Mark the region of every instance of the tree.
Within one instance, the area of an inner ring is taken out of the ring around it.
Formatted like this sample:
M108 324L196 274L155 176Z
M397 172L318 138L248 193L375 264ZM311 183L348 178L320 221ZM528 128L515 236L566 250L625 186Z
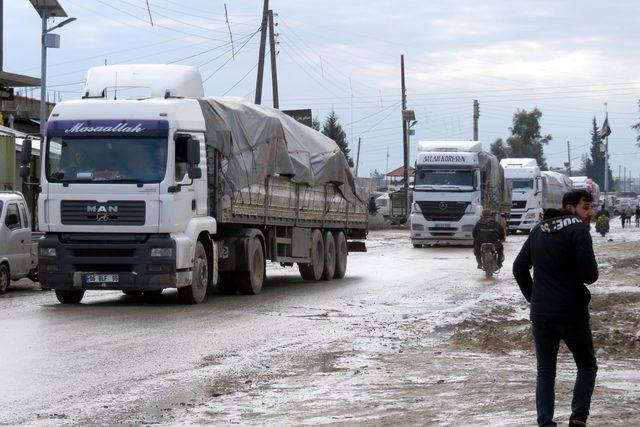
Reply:
M597 125L596 119L594 116L592 124L592 130L590 131L591 139L591 144L590 153L583 160L583 171L585 175L591 178L604 190L604 170L605 160L604 145L600 135L600 131ZM611 189L613 185L613 175L609 166L608 173L608 180Z
M338 117L333 109L326 119L323 126L322 133L336 142L336 143L342 151L350 167L354 167L354 162L350 155L350 151L346 137L346 134L338 121Z
M312 120L312 128L317 131L320 131L321 126L320 122L317 117L314 117Z
M490 152L497 157L499 161L507 157L507 147L506 147L502 138L498 138L491 144L490 148Z
M639 122L635 124L630 127L635 130L639 134L636 138L637 143L636 145L640 146L640 126L640 122ZM640 108L640 99L638 102L639 110Z
M541 131L540 119L542 116L542 112L535 107L530 113L525 110L519 110L514 114L511 129L511 136L507 139L507 143L511 149L511 157L536 158L538 165L545 170L547 167L543 152L543 148L553 137L549 134L542 136Z

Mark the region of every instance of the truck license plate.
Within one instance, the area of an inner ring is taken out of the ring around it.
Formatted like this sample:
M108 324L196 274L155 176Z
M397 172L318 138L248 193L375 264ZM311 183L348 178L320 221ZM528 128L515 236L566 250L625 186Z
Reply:
M86 274L85 277L85 283L89 284L102 283L119 283L119 274Z
M450 228L450 224L436 223L434 226L434 228Z

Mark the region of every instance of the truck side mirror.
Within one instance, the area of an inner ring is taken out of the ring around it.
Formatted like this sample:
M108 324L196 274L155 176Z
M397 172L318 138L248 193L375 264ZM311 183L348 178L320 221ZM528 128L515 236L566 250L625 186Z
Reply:
M196 166L193 166L188 169L188 177L193 180L194 179L200 179L202 176L202 172L201 168Z
M187 142L187 162L191 165L198 165L200 162L200 143L197 139L189 138Z
M32 143L31 139L25 139L23 142L22 146L21 155L21 159L20 163L24 165L26 164L30 164L31 163L32 151Z
M28 178L31 174L31 168L29 164L21 164L20 167L20 177L24 179Z

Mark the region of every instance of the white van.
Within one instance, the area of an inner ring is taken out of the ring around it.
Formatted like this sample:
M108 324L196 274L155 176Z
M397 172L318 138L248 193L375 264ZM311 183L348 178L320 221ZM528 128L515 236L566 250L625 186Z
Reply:
M11 280L17 280L24 277L34 277L36 268L36 254L32 238L29 210L22 194L18 192L4 192L0 193L0 294L5 292Z

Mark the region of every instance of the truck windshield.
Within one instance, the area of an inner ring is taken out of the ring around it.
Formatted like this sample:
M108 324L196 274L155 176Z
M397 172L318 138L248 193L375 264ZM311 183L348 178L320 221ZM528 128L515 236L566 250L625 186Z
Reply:
M167 163L167 139L157 138L106 137L86 138L75 138L53 137L48 141L45 166L47 179L51 182L111 183L115 182L130 183L157 183L162 181L165 175Z
M533 185L534 183L532 179L509 179L508 181L511 185L512 190L531 190L533 189Z
M432 170L416 170L415 185L418 186L457 186L474 187L474 170L445 170L436 169Z

